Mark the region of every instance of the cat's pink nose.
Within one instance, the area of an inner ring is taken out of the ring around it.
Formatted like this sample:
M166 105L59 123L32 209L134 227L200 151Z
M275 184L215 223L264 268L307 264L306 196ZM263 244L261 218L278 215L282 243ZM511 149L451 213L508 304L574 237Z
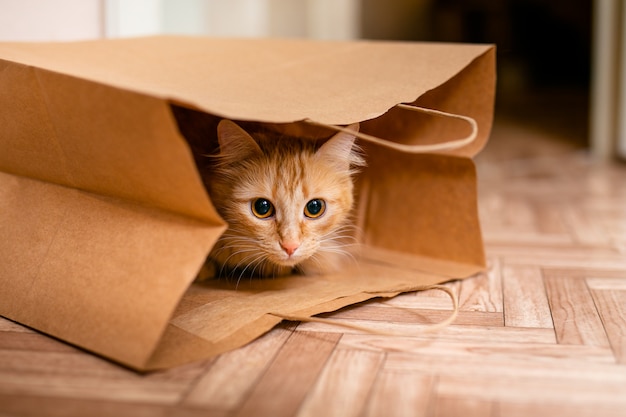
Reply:
M297 250L299 246L299 242L281 242L280 244L283 249L289 256L293 255L296 250Z

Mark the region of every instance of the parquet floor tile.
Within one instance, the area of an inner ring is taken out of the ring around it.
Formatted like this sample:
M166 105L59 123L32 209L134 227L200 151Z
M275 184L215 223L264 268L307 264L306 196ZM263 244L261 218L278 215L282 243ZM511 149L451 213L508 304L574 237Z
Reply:
M322 323L284 323L247 346L206 361L143 376L11 322L0 318L0 416L348 416L507 417L528 416L607 417L626 416L626 165L617 163L597 164L584 151L562 142L548 142L519 126L497 126L487 149L477 159L479 178L479 207L488 260L488 270L469 279L446 284L459 298L459 315L452 325L431 333L428 327L448 317L452 309L448 295L435 291L405 294L392 299L369 301L323 317L396 334L384 336Z

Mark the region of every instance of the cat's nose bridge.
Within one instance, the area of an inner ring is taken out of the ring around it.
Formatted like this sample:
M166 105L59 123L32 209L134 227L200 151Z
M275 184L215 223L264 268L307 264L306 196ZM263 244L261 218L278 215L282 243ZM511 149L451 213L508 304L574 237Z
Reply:
M298 229L292 225L290 225L283 230L280 234L280 245L283 249L288 255L292 255L295 250L300 246L301 242L301 237Z
M297 224L287 223L281 225L280 238L279 244L284 251L290 256L298 249L301 244L301 237L299 228Z

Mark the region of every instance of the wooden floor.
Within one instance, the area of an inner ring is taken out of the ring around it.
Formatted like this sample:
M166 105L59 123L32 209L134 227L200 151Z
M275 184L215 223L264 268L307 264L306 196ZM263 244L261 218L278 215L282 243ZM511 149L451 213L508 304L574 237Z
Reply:
M285 323L248 346L215 359L149 375L139 375L0 318L0 416L412 416L594 416L626 416L626 165L594 165L584 150L527 127L503 123L496 126L489 147L477 159L480 177L480 207L489 262L488 272L467 280L448 284L459 295L461 312L454 324L436 333L410 337L374 336L323 324ZM373 328L414 332L426 323L442 320L450 313L450 301L444 293L430 292L403 295L385 302L375 301L345 309L328 317L367 325Z

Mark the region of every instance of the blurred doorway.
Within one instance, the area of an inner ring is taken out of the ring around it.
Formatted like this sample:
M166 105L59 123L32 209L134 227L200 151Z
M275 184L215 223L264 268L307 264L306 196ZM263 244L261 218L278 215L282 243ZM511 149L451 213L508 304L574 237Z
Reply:
M542 0L391 0L383 2L375 0L363 0L361 34L363 38L382 39L486 43L496 43L498 58L498 80L496 114L498 120L511 120L548 133L582 147L589 146L589 116L592 31L592 0L555 0L547 2Z

